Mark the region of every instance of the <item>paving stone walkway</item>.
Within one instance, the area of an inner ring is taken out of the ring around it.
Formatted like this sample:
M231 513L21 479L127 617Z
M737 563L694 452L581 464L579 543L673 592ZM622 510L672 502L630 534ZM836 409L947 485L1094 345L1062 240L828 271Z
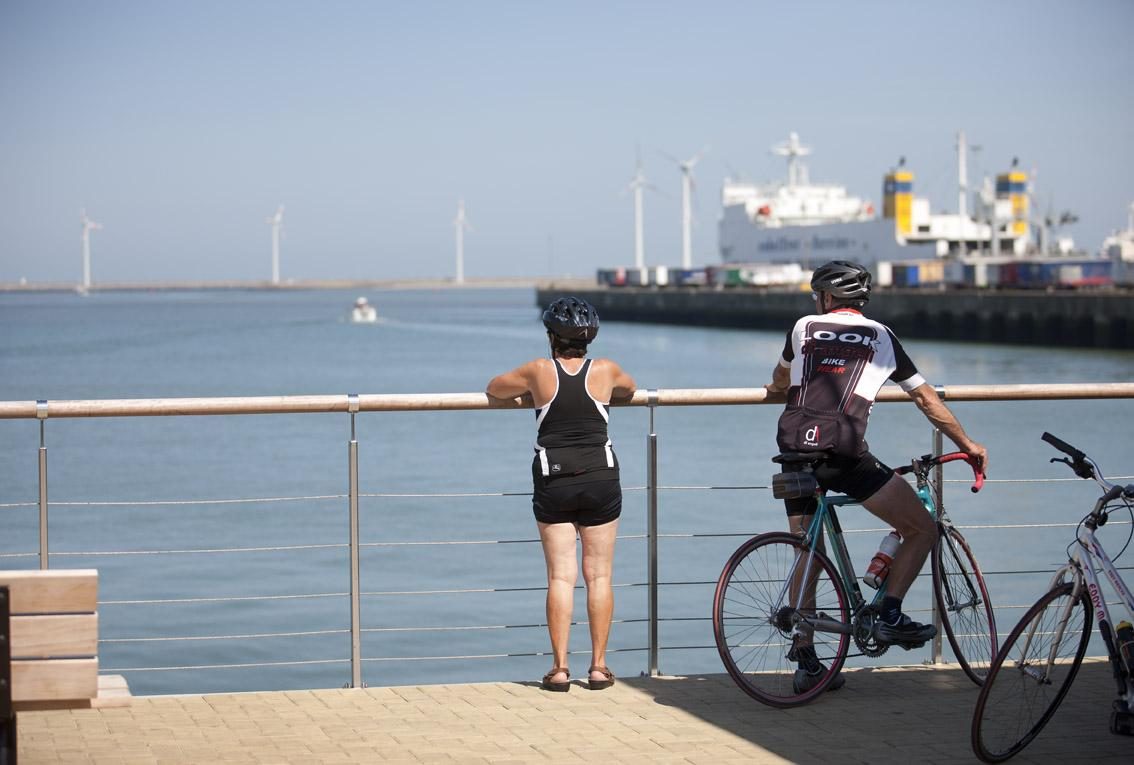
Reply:
M726 675L620 679L612 689L594 693L577 682L568 694L543 692L536 683L498 683L134 698L129 708L20 713L18 720L20 764L57 763L155 764L160 763L577 763L840 763L976 763L969 744L969 727L977 690L956 668L899 667L849 671L847 686L802 709L778 710L761 705L740 692ZM1134 739L1113 736L1106 730L1113 685L1105 662L1085 665L1054 721L1013 763L1134 763Z

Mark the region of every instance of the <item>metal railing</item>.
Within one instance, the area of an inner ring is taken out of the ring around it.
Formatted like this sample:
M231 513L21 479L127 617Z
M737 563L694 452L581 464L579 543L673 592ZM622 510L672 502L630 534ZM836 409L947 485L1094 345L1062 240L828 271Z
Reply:
M496 400L481 394L407 394L254 397L30 401L0 402L0 419L36 419L39 424L38 473L38 556L41 569L50 565L47 422L52 419L71 418L322 413L347 413L351 419L348 446L348 494L317 497L276 499L347 499L349 518L350 621L350 644L351 686L362 686L362 633L367 631L361 625L360 550L367 545L359 537L359 475L356 415L366 412L407 412L531 408L530 399ZM660 406L723 406L783 403L783 396L770 395L762 388L723 388L715 389L640 389L631 400L615 405L649 409L649 427L646 445L646 534L647 570L645 586L647 590L647 672L656 676L659 667L658 558L658 528L658 494L661 489L658 473L658 437L655 431L654 412ZM938 386L937 393L945 401L1018 401L1134 398L1134 383ZM901 390L888 388L880 392L879 403L910 402ZM933 662L941 659L940 639L933 646ZM266 500L211 500L215 502L237 502ZM184 504L206 504L210 501L192 500ZM304 545L308 547L339 547L343 545ZM319 634L341 632L327 629ZM15 503L1 506L14 507L25 503ZM140 502L135 504L163 504L158 502Z

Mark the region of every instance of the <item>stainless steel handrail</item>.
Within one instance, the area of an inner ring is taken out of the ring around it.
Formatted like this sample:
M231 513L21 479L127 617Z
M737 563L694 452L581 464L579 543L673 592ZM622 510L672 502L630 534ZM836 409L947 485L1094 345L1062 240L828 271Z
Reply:
M59 418L322 413L342 412L350 415L350 439L348 443L348 475L350 515L351 684L361 686L361 646L358 515L359 481L355 417L359 412L393 412L531 408L531 399L524 397L507 400L493 399L482 393L447 394L361 394L305 396L27 401L0 402L0 419L37 419L39 423L39 560L41 569L49 566L46 420ZM711 389L641 389L630 399L615 406L645 406L651 411L647 441L647 528L649 645L647 662L650 675L658 674L658 611L657 510L658 506L657 443L653 414L657 406L756 405L783 403L783 395L770 394L763 388L719 388ZM1096 383L1090 384L984 385L939 386L936 390L941 399L952 401L1006 401L1134 398L1134 383ZM909 397L896 387L881 390L878 402L909 402ZM934 662L940 658L940 640L933 647Z
M262 414L351 412L351 394L333 395L245 397L67 400L35 401L0 401L0 419ZM943 400L954 401L1058 400L1134 398L1134 383L967 385L938 386L938 391ZM530 398L494 399L482 393L431 394L357 394L357 412L427 411L531 408ZM615 402L614 406L688 406L761 404L784 403L783 395L769 394L762 388L651 389L637 391L629 401ZM909 397L898 388L884 388L878 395L878 402L909 402Z

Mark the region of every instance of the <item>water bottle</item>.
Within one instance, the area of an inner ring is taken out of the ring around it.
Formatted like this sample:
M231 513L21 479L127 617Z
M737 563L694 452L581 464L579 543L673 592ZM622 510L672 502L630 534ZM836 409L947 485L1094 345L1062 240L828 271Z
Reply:
M1116 630L1116 636L1117 650L1126 666L1128 674L1134 678L1134 626L1129 622L1124 620L1117 625Z
M901 536L895 531L891 531L882 541L878 551L872 559L866 572L862 578L863 582L870 587L876 589L880 588L889 573L891 563L901 543Z

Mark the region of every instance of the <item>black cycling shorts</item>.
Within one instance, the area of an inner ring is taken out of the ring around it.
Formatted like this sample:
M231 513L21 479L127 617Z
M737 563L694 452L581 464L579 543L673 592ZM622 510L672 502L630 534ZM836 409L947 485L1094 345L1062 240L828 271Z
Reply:
M894 474L894 470L883 463L867 451L860 457L850 457L834 455L818 463L815 468L814 475L821 488L850 496L861 502L867 500L886 484ZM784 500L788 516L812 515L818 507L815 497L802 498Z
M598 526L618 519L621 513L622 495L619 479L605 479L583 482L569 482L563 485L553 479L549 481L539 478L534 482L533 511L537 521L548 524L561 523L572 523L582 526Z

